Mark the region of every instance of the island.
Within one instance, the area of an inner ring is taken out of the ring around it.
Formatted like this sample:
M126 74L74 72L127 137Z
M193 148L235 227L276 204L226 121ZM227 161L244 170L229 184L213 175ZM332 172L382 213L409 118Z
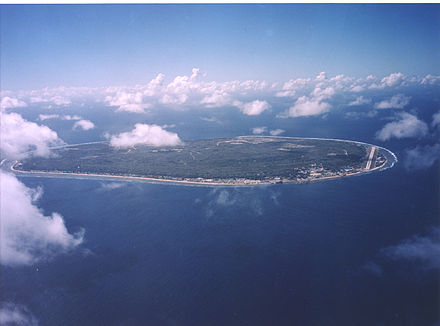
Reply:
M241 136L232 138L187 141L179 145L159 147L142 145L120 148L111 146L109 142L103 142L69 145L53 149L51 158L33 157L13 162L11 169L17 173L43 173L55 175L90 176L110 178L119 178L191 184L216 185L252 185L290 183L298 183L356 175L381 169L395 157L391 152L381 147L359 142L334 139L304 138L264 136Z

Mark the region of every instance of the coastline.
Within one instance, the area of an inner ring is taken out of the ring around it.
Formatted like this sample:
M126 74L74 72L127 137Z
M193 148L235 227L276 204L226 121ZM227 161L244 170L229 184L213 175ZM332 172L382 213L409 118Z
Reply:
M398 160L395 154L389 150L380 146L370 144L362 142L342 139L322 138L274 136L239 136L235 138L245 138L249 137L256 138L300 139L327 140L342 142L356 143L366 146L373 147L386 152L390 155L390 159L385 154L385 161L382 165L374 167L373 169L361 169L354 173L338 174L326 176L314 177L309 177L305 179L297 179L293 180L287 179L266 180L244 179L206 179L200 178L194 179L162 178L141 176L125 175L102 174L94 173L82 173L55 171L42 171L34 170L28 171L15 169L14 166L20 161L10 161L10 169L13 173L27 175L58 176L62 176L74 178L77 177L83 177L93 179L119 180L134 181L141 181L153 183L173 184L178 185L209 186L217 187L264 186L278 184L298 184L336 179L370 173L370 172L393 167ZM52 149L65 148L75 146L99 143L106 143L106 141L99 141L97 142L92 142L77 144L64 145L55 147ZM0 167L7 161L2 160ZM386 167L389 162L391 165Z
M382 168L387 164L388 160L384 160L386 161L381 165L372 169L359 171L354 173L349 173L342 175L327 176L302 180L284 180L281 182L275 182L251 180L245 180L249 183L238 182L234 183L226 182L185 180L165 179L146 177L134 176L114 175L106 174L84 173L61 172L33 171L23 171L14 169L14 166L19 162L15 162L10 166L10 170L18 174L38 174L58 176L87 177L111 179L119 180L123 179L127 179L135 181L144 181L153 183L176 184L188 185L211 186L217 187L218 186L230 186L234 187L245 186L263 186L279 184L299 184L311 182L328 180L353 176L369 173Z

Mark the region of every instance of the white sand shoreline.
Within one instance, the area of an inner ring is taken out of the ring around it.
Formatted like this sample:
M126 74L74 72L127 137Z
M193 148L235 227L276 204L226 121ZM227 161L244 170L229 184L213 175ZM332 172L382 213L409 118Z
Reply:
M241 186L259 186L277 184L296 184L328 180L364 174L383 168L388 162L387 158L383 164L372 169L362 169L356 172L339 175L324 176L315 178L309 178L301 180L292 180L286 179L261 181L261 180L242 179L239 181L231 181L231 179L219 180L215 180L211 181L206 179L188 180L147 177L137 176L88 173L80 173L56 171L24 171L15 169L14 166L20 162L16 161L9 166L12 172L19 174L37 174L57 176L78 177L86 177L119 180L124 179L134 181L143 181L156 183L190 185L213 186L230 186L234 187ZM390 168L397 162L397 158L395 154L389 150L379 146L357 141L339 139L325 138L296 137L276 136L238 136L237 138L245 138L249 137L256 138L298 139L329 140L334 141L355 143L377 148L386 151L395 159ZM62 148L88 144L103 143L107 141L100 141L98 142L91 142L78 144L74 144L58 146L53 148Z
M353 173L349 173L342 175L327 176L316 178L310 178L302 180L282 180L282 182L272 181L246 180L243 182L230 182L208 181L185 180L167 179L136 176L113 175L109 174L81 173L64 172L58 171L54 172L42 171L24 171L15 169L14 167L18 162L13 163L10 168L14 173L23 174L38 174L59 176L86 177L91 177L120 180L124 179L144 181L155 183L174 184L193 185L216 186L231 186L235 187L240 186L258 186L280 184L298 184L347 177L369 173L383 167L388 161L386 160L382 165L368 170L363 170Z

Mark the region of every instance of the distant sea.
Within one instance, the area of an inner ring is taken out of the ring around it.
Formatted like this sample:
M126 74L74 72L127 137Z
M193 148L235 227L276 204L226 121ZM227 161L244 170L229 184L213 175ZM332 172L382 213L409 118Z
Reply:
M26 305L42 325L220 325L224 326L243 325L366 325L438 325L440 300L438 269L424 268L421 262L395 259L386 255L384 249L398 244L417 235L427 234L431 228L439 225L439 165L420 171L407 171L401 160L391 169L375 173L314 183L231 188L190 186L57 178L23 177L19 179L29 187L42 186L45 190L38 206L48 215L56 211L63 216L69 232L85 229L85 242L72 252L29 267L1 267L1 298ZM342 138L377 143L369 131L370 138L350 135L348 125L345 132L289 132L285 136L315 136ZM397 142L382 145L396 152L400 160L408 145Z

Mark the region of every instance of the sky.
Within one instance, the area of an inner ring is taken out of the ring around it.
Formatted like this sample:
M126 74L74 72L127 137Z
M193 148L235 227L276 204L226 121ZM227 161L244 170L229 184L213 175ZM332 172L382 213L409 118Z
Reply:
M314 76L324 70L330 75L344 74L355 77L374 75L382 77L398 72L408 75L438 75L440 71L440 5L391 5L379 4L357 5L334 4L230 5L1 5L1 69L0 78L2 90L27 90L47 87L70 86L102 87L106 86L145 84L159 73L171 76L183 75L196 66L215 81L239 80L265 80L269 82L284 81L294 78Z

